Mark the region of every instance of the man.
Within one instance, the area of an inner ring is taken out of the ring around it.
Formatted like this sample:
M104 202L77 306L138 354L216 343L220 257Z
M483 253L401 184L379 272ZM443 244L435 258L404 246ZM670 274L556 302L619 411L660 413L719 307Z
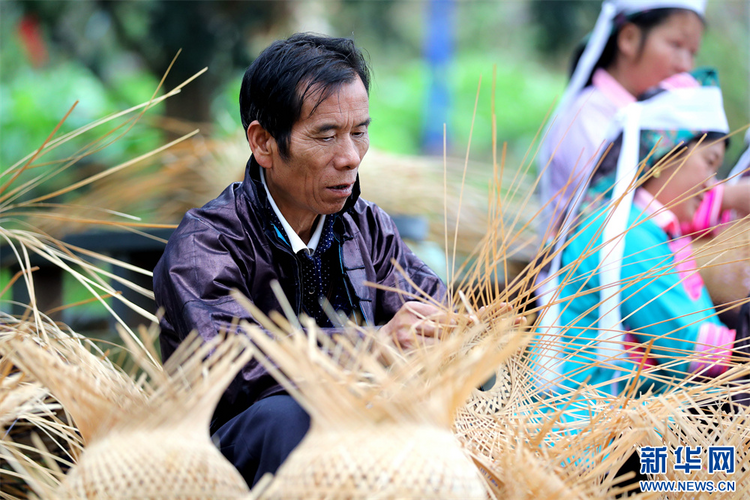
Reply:
M407 295L366 286L367 281L421 295L408 281L441 302L447 291L437 276L404 245L391 218L376 206L359 198L358 167L369 146L369 72L366 62L351 40L298 34L270 45L246 71L240 94L240 112L252 155L246 167L244 182L230 185L220 196L203 207L189 211L171 238L154 272L154 288L157 304L164 309L161 340L162 356L166 360L192 329L208 340L230 325L234 318L253 319L229 294L235 288L251 299L264 313L282 310L270 286L277 280L297 313L305 313L332 334L333 326L320 305L324 298L338 311L369 325L381 325L379 333L407 348L413 343L415 325L420 336L435 337L439 308L410 300ZM215 413L211 431L219 438L222 451L252 485L266 472L274 472L307 432L310 418L258 363L250 362L225 393ZM393 261L405 270L408 280L399 272Z

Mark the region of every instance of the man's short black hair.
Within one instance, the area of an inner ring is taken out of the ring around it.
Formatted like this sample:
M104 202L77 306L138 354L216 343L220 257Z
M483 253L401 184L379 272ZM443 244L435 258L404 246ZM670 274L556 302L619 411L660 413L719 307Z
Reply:
M300 117L303 101L312 94L318 99L312 111L343 84L353 82L359 76L369 95L370 72L364 56L351 39L326 37L308 33L298 33L285 40L278 40L265 49L246 71L243 78L239 99L242 124L245 130L255 119L276 140L281 156L287 157L292 126Z

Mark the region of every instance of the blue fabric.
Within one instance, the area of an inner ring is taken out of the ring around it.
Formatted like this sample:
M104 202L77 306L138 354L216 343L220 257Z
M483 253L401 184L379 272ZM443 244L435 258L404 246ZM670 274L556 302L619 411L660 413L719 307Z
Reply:
M221 453L237 468L250 487L259 481L265 473L274 473L303 438L309 429L310 417L292 397L286 394L280 394L261 399L221 427L213 437L218 438Z
M671 362L683 352L685 357L694 351L701 324L706 321L721 324L716 318L712 302L705 288L695 302L688 295L673 265L673 255L668 245L668 235L651 220L644 220L639 208L634 206L629 216L621 274L621 310L624 326L641 342L654 341L649 357L659 362ZM562 315L557 324L569 327L562 331L566 341L571 341L564 351L565 357L561 372L571 378L563 382L561 391L574 390L585 383L596 386L605 394L619 393L625 386L625 382L612 387L611 380L618 376L618 371L636 369L639 363L629 360L619 361L620 365L591 366L596 359L597 322L599 315L599 251L593 251L602 244L601 229L606 217L606 209L601 209L585 219L563 252L561 281L565 283L560 294ZM689 364L686 360L657 371L656 375L684 378L688 373ZM586 403L581 397L566 413L565 419L589 418ZM664 388L663 382L641 375L641 387L652 386L657 391Z

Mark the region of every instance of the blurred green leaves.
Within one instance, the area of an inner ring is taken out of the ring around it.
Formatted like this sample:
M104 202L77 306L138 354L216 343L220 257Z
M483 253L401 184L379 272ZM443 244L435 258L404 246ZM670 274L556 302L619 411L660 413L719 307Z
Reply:
M424 109L430 77L429 68L420 60L413 60L385 73L376 69L371 92L371 114L373 121L370 131L372 147L397 153L410 154L420 153ZM565 76L544 69L541 65L532 61L515 60L509 56L497 58L496 105L498 146L507 140L512 153L520 159L529 145L556 96L565 85ZM492 116L491 99L493 66L485 55L469 52L457 55L451 67L449 84L453 97L452 110L447 126L448 141L451 155L463 156L467 145L480 74L482 81L471 149L473 159L491 159L492 135Z
M148 100L157 88L158 80L150 74L136 69L121 72L118 78L105 83L79 62L57 52L50 46L51 57L48 62L40 67L33 67L15 28L23 12L6 4L2 8L0 56L3 68L0 78L0 167L4 170L39 148L77 100L78 105L58 132L57 137L111 114ZM81 165L89 167L67 172L52 179L43 186L45 192L61 188L98 168L104 168L154 149L163 143L163 134L152 127L135 126L132 131L102 152L81 160ZM36 163L58 160L86 151L104 131L94 131L64 143L52 153L40 159ZM19 182L40 174L44 166L25 173ZM163 107L158 106L147 115L157 117Z

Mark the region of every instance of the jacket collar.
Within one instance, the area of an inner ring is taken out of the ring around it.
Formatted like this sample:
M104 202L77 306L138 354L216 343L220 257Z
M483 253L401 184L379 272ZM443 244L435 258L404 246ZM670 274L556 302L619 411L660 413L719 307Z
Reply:
M266 193L261 180L260 173L260 166L252 155L247 163L243 185L245 190L253 204L258 206L255 208L263 209L269 205ZM355 183L352 189L352 193L347 200L343 208L336 214L342 214L353 208L361 194L359 177L358 174Z

